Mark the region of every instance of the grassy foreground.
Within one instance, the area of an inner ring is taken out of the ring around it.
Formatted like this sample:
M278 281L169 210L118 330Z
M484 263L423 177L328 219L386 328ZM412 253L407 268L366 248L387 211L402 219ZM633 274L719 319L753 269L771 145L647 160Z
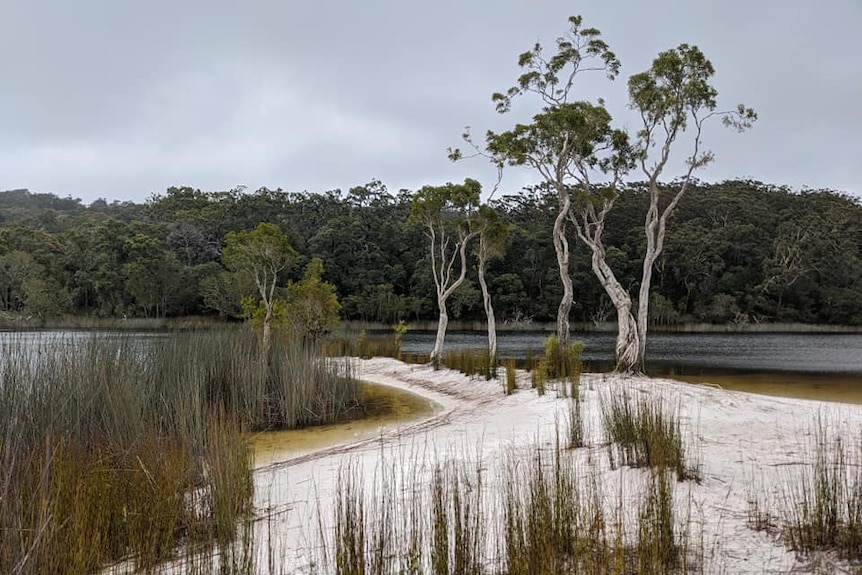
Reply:
M11 338L0 361L0 574L76 574L94 572L107 563L131 557L137 570L149 571L182 544L226 544L236 537L238 520L251 512L252 492L250 457L243 431L295 427L335 421L357 405L358 387L347 364L323 359L285 339L276 338L267 354L261 351L255 334L236 329L177 334L145 340L121 337L94 336L82 339L45 338L34 343Z

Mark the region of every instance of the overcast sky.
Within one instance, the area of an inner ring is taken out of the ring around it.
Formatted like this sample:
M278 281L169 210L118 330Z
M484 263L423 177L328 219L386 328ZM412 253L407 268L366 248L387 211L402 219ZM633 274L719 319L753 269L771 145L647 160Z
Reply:
M140 201L175 184L222 191L239 185L315 191L356 186L378 177L393 191L475 177L490 185L494 175L480 159L452 165L446 158L446 146L457 145L467 124L479 134L529 117L537 104L525 100L504 117L495 113L489 96L512 85L518 74L517 55L539 40L550 46L567 28L566 17L582 13L586 25L599 28L623 64L620 80L610 84L598 75L584 81L584 95L603 95L619 125L637 128L626 107L625 78L646 68L658 52L685 42L698 45L714 63L720 108L743 102L755 108L761 117L751 132L740 135L714 124L705 138L717 161L698 176L708 182L740 177L796 187L831 188L862 196L862 0L616 0L316 0L147 0L0 0L0 189L26 188L90 201L99 198ZM515 173L505 175L503 192L514 192L531 177Z

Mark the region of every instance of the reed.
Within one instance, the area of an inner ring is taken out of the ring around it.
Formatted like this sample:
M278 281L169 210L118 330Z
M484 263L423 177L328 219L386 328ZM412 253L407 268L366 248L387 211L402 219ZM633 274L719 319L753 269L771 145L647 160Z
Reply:
M488 380L496 378L496 368L497 358L491 358L488 348L469 349L471 348L459 348L445 353L442 360L442 365L447 368L459 371L469 377L481 376Z
M252 491L248 449L243 431L333 421L358 405L358 387L348 364L316 359L312 352L292 345L286 340L275 340L268 355L263 355L254 336L242 330L214 330L158 336L151 339L95 336L76 339L12 340L0 362L0 573L24 574L94 572L107 563L129 558L144 572L172 554L179 543L231 546L237 535L237 525L250 511Z
M517 387L516 378L516 365L515 360L510 358L505 361L506 380L505 381L505 395L512 395Z
M847 442L840 435L828 432L829 424L819 414L814 423L812 435L813 439L808 448L808 464L802 468L798 475L786 478L780 507L782 520L780 532L790 548L802 555L808 555L817 551L832 551L842 559L855 562L862 560L862 446L858 438L855 442Z
M510 452L491 473L500 478L499 493L492 496L483 481L483 466L467 457L433 465L420 461L384 463L373 478L364 477L352 463L343 467L338 480L332 537L321 531L321 543L335 563L320 562L318 570L343 575L394 575L398 574L459 575L573 575L703 573L703 563L697 561L698 550L691 545L691 519L678 517L674 506L675 486L665 471L652 470L642 475L633 497L605 490L600 469L588 461L585 469L558 444L550 449L537 445L525 456ZM428 470L418 479L415 467Z
M546 373L546 377L551 380L578 380L582 369L581 357L584 347L583 342L577 341L562 346L555 335L551 335L544 341L544 361L542 365Z
M688 479L700 481L700 465L688 460L678 415L666 410L662 398L643 394L636 400L632 400L626 392L622 391L605 396L601 403L601 419L606 436L611 443L609 447L609 456L612 467L623 465L634 467L648 467L673 470L680 481Z

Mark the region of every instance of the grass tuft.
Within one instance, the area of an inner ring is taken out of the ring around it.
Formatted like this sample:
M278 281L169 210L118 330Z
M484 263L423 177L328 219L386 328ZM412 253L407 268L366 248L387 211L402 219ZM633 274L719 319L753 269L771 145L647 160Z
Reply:
M605 433L610 442L609 451L611 466L649 467L660 469L669 469L675 472L678 480L700 480L700 465L688 462L678 415L665 410L662 399L643 394L636 400L632 400L626 391L621 393L614 393L601 401L602 422Z
M789 547L804 556L816 551L833 551L842 559L853 561L862 561L862 466L862 445L857 440L855 449L849 449L842 437L828 433L828 424L818 415L814 425L813 442L809 447L809 464L802 469L801 473L790 481L783 498L782 515L784 520L781 532Z

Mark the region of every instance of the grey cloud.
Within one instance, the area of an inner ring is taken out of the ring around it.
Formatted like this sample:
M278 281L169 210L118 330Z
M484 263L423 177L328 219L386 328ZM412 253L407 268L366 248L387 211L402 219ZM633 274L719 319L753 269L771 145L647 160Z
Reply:
M657 52L684 42L698 44L716 65L721 104L729 107L741 100L756 108L762 118L752 132L741 136L716 127L706 137L718 160L699 176L711 181L740 176L795 186L834 187L862 195L862 172L856 159L862 146L862 80L857 61L862 45L856 29L862 20L862 7L857 0L729 2L633 1L572 3L562 0L404 2L399 0L250 1L156 0L145 3L87 0L72 3L32 0L14 3L0 24L0 189L22 187L91 199L101 196L138 201L175 183L222 190L239 184L317 190L357 185L377 176L394 189L478 175L490 185L494 172L478 160L452 165L445 159L445 147L458 143L462 128L469 123L478 134L528 116L534 109L521 105L508 118L494 114L489 95L512 84L517 74L516 57L539 39L549 45L564 29L570 11L581 11L588 25L598 27L623 62L623 76L645 69ZM605 96L618 122L634 127L634 118L625 108L625 78L610 84L597 77L584 82L584 97ZM509 192L529 180L525 174L510 174L505 183Z

